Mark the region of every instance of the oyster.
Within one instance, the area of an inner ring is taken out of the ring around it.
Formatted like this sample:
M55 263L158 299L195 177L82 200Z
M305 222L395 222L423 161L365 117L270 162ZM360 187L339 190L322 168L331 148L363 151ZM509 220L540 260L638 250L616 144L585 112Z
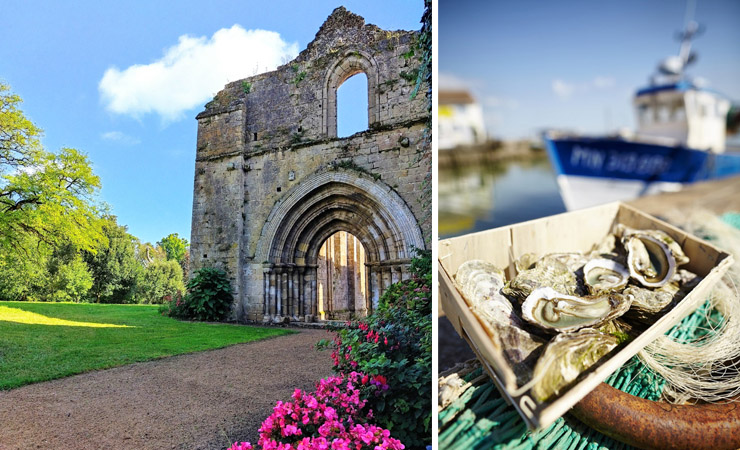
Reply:
M536 289L542 287L551 287L556 290L571 295L578 293L578 282L574 272L571 271L566 264L553 257L545 256L539 261L532 268L519 272L517 276L506 284L502 290L504 294L509 295L521 302L522 302Z
M636 234L623 238L624 245L628 254L627 263L631 277L646 287L659 287L664 285L669 282L676 272L677 263L667 244L656 238L648 234Z
M519 273L532 268L535 266L538 260L537 256L533 253L525 253L514 262L517 273Z
M632 298L632 305L629 311L625 315L625 317L650 325L662 314L667 311L687 295L690 290L694 288L702 278L693 273L682 269L673 276L672 280L659 288L653 289L649 289L632 285L628 286L623 292L623 294Z
M462 264L458 269L454 277L457 286L463 296L472 305L493 299L504 285L505 281L505 277L504 272L496 267L491 263L481 260L471 260ZM511 306L507 299L502 298L503 302L508 306L508 310L511 311Z
M676 267L688 263L689 259L685 254L679 244L669 235L663 231L654 229L648 230L636 230L620 224L616 230L617 235L621 236L624 247L627 252L627 265L631 276L645 287L659 287L668 283L676 272Z
M523 382L530 378L533 365L530 360L536 356L538 349L545 343L542 339L531 334L523 328L523 324L520 318L516 315L510 302L501 292L505 279L503 271L497 268L493 264L479 260L473 260L462 263L454 277L458 289L468 303L471 310L491 335L498 339L498 343L505 356L510 363L518 381Z
M546 401L558 394L581 374L618 345L618 338L592 329L586 328L574 333L564 333L557 336L548 344L536 365L534 371L535 384L531 390L538 401Z
M595 256L607 254L616 254L617 250L616 246L617 240L616 236L610 232L599 244L595 244L591 251L591 255Z
M615 291L620 290L625 287L629 280L630 275L627 269L621 264L611 259L600 258L596 258L588 261L583 268L584 281L589 291L593 294L603 291Z
M575 273L580 269L588 262L589 258L581 253L572 252L574 253L554 253L546 255L543 258L545 261L549 259L555 260L564 264L568 269L570 271Z
M616 318L625 313L630 307L629 299L617 293L604 293L598 296L580 297L562 294L549 287L534 289L522 305L522 315L524 319L546 330L558 332L566 332L573 331L586 327L597 326L602 323Z

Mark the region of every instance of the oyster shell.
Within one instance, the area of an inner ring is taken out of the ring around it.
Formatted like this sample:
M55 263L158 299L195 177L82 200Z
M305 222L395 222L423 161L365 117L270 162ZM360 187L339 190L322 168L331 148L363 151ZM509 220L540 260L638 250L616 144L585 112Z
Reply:
M671 236L658 229L638 230L619 224L616 229L616 234L620 236L628 256L627 264L631 276L645 287L659 287L668 283L675 273L676 267L688 263L689 259L685 254L679 244Z
M519 272L517 276L507 283L502 290L503 293L511 296L521 303L536 289L542 287L551 287L560 292L571 295L575 295L578 291L578 281L574 273L569 269L567 265L557 259L548 255L539 260L532 268Z
M568 332L577 330L581 328L597 326L609 320L615 319L625 313L630 307L629 299L617 293L604 293L598 296L580 297L562 294L549 287L535 289L528 297L522 305L522 315L524 319L546 330L558 332Z
M626 286L629 280L630 275L627 269L621 264L611 259L600 258L596 258L588 261L583 268L584 282L588 289L593 294L603 291L616 291L620 290Z
M615 234L609 233L599 244L595 244L591 251L591 255L595 257L595 256L607 254L617 254L617 249L616 245L617 241Z
M535 384L531 390L538 401L546 401L558 394L574 381L579 375L590 367L618 345L618 338L589 328L573 333L564 333L557 336L548 344L535 366L534 373Z
M625 315L625 317L650 325L661 315L686 296L690 290L694 288L702 278L693 273L682 269L681 268L674 276L670 282L657 289L649 289L632 285L628 286L623 292L623 294L632 298L632 305L629 311Z
M472 305L489 300L494 299L504 285L505 281L505 275L503 271L499 269L489 262L481 260L471 260L462 264L458 269L454 277L457 286L463 296ZM507 299L502 298L503 302L508 306L508 310L511 311L511 305Z
M536 355L544 343L542 339L531 334L523 328L523 322L515 313L510 302L501 292L505 279L503 271L497 268L493 264L479 260L471 260L462 264L453 278L458 289L469 305L471 310L486 329L489 334L496 339L504 355L511 364L513 370L519 382L524 382L530 378L534 364L530 362Z
M581 253L574 252L570 253L554 253L545 255L542 260L553 259L564 264L568 269L570 271L574 273L583 267L588 262L589 258Z
M676 273L677 262L667 244L650 234L633 234L623 238L624 245L628 255L627 260L630 276L645 287L659 287L667 284Z

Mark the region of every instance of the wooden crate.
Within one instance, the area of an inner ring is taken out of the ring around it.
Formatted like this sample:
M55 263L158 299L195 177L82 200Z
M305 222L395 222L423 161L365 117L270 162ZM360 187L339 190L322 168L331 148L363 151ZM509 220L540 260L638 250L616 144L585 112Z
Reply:
M622 203L617 202L597 207L553 216L440 241L438 249L439 293L444 311L460 336L468 342L502 394L517 410L531 429L546 427L562 415L607 377L658 336L662 334L704 302L711 289L721 278L733 262L731 255L673 226ZM587 253L610 232L617 222L637 229L657 229L665 231L679 243L690 260L688 264L680 267L705 277L683 300L640 335L611 354L606 361L601 362L584 373L576 384L550 402L538 403L527 388L519 388L514 374L507 362L497 340L488 335L453 284L452 277L463 262L473 259L486 260L505 270L508 281L515 275L514 261L525 253L533 253L540 257L546 254L560 252L578 252Z

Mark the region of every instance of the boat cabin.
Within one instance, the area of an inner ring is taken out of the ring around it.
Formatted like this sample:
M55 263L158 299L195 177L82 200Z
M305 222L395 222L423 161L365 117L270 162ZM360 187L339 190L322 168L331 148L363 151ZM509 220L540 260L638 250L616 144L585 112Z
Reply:
M640 90L635 95L634 104L636 111L638 137L670 143L674 145L679 144L690 148L721 153L725 151L726 118L731 104L728 100L709 90L700 88L686 81L676 83L651 86Z

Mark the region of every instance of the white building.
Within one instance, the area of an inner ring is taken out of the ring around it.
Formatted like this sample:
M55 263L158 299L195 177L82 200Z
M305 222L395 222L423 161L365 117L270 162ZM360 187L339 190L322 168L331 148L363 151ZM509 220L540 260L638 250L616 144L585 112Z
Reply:
M482 109L469 92L462 90L440 90L438 96L438 137L439 149L448 149L485 143L488 139L484 124Z

